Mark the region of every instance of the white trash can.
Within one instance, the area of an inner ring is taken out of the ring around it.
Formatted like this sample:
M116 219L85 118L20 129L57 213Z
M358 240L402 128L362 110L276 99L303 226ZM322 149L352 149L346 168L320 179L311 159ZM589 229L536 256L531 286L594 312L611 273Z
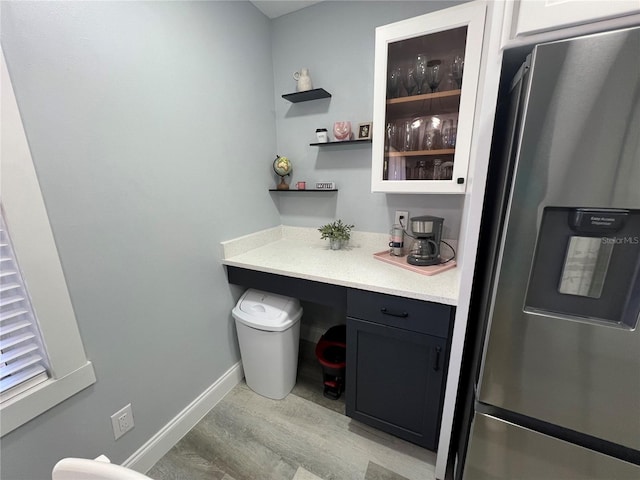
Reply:
M302 309L297 299L274 294L253 289L249 289L243 294L231 312L235 320L246 383L255 392L263 396L274 399L282 399L291 391L296 381L299 344L300 322Z

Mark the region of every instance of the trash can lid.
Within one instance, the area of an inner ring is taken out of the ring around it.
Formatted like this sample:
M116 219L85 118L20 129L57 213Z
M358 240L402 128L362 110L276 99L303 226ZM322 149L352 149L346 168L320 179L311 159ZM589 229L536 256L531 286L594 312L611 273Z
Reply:
M238 302L232 313L237 320L252 328L269 331L282 331L287 329L300 319L302 313L302 309L297 299L252 289L245 292Z

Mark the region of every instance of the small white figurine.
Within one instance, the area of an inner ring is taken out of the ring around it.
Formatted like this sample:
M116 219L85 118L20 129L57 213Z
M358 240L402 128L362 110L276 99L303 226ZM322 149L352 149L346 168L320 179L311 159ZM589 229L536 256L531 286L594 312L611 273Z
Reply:
M294 72L293 77L297 82L296 91L300 92L309 90L313 89L311 78L309 74L309 70L306 68L301 68L299 72Z

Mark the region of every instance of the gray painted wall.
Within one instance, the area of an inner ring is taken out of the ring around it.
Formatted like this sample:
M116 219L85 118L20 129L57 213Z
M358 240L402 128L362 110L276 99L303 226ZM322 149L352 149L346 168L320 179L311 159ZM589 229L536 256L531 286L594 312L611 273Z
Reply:
M218 242L281 223L315 227L338 216L356 224L358 230L387 232L396 209L445 216L446 237L458 236L462 197L370 194L370 148L360 146L328 151L309 146L319 125L329 127L337 120L351 120L354 124L371 120L374 27L451 5L443 2L328 2L270 21L248 2L1 2L1 39L88 357L94 362L98 383L1 439L2 479L46 480L55 461L66 456L93 457L103 453L120 464L240 358L230 311L241 290L228 285L219 258ZM294 181L335 180L341 189L337 195L290 198L266 192L276 179L270 168L274 153L290 156L294 163ZM279 97L296 89L291 73L303 66L310 68L314 82L334 94L331 101L293 106ZM109 416L131 401L136 427L115 443Z
M56 460L66 456L93 457L103 453L120 464L240 359L230 312L239 292L228 286L219 258L219 241L280 224L280 218L266 187L271 180L271 158L275 149L274 103L269 20L248 2L2 2L2 42L87 354L96 369L97 383L1 439L2 479L46 480ZM136 427L115 443L109 416L131 401Z
M278 154L288 156L293 162L292 182L335 181L340 191L335 194L274 195L284 224L310 227L319 226L335 218L341 218L356 225L357 230L387 233L393 222L395 210L408 210L411 216L430 214L445 217L445 238L458 238L463 202L463 195L415 195L370 193L371 164L371 145L321 148L308 145L315 141L315 128L331 129L335 121L351 121L353 126L373 119L373 80L375 27L448 7L462 2L440 1L435 2L329 1L274 19L272 30L277 140ZM282 94L294 92L296 83L291 75L302 67L308 67L315 87L321 87L332 93L333 98L293 104L281 98Z

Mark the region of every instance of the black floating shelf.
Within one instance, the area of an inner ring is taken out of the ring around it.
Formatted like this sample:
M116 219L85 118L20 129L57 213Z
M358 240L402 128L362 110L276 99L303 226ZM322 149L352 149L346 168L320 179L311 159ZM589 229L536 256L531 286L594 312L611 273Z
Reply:
M311 90L281 95L283 96L281 97L293 103L297 103L325 98L330 98L331 94L325 90L321 88Z
M311 143L308 145L313 146L343 145L345 144L365 144L372 143L372 139L362 139L358 140L349 140L341 141L323 142Z
M337 189L289 189L285 190L273 189L269 189L270 192L294 192L298 193L313 192L335 192L339 190Z

